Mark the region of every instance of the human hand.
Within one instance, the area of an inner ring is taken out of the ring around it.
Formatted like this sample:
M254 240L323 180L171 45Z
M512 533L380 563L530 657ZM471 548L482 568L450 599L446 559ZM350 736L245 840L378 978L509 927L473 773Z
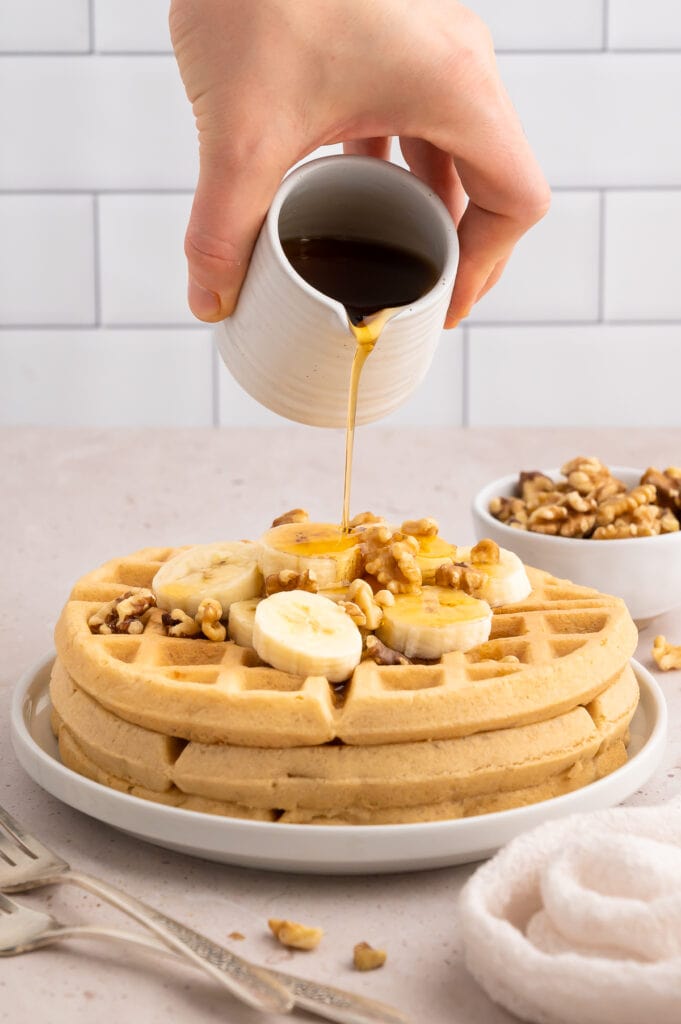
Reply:
M518 238L547 212L551 195L497 71L491 38L481 19L455 0L275 0L171 0L170 23L173 45L199 133L200 173L185 242L189 271L189 304L199 320L217 321L233 313L257 234L280 182L289 167L321 145L344 142L345 151L388 158L391 136L397 136L408 167L442 198L458 227L461 257L445 326L453 327L499 278Z

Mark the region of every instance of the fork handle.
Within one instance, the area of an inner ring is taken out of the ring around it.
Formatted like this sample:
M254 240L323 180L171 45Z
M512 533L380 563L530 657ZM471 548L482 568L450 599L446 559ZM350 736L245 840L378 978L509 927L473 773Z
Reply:
M163 914L134 897L128 895L103 880L72 870L55 877L53 881L75 884L100 897L150 930L175 952L180 954L224 986L237 998L248 1005L261 1011L286 1013L294 1006L294 997L281 981L273 977L269 972L254 965L175 920Z
M273 975L281 981L294 996L296 1005L327 1020L344 1024L410 1024L410 1019L400 1011L384 1003L317 982L301 978L284 972L272 971ZM176 953L153 937L98 926L84 925L67 926L61 925L54 930L34 940L36 945L46 945L63 939L88 937L112 939L134 944L151 951L173 957Z

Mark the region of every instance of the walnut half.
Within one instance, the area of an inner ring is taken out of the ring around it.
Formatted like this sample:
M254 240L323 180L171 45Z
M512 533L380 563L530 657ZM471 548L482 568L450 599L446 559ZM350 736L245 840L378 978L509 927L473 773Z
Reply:
M199 625L194 618L186 613L181 609L174 609L170 612L164 612L162 616L162 623L165 628L168 635L174 637L194 637L201 632Z
M369 634L366 639L366 650L369 658L379 665L389 666L400 665L407 665L413 663L406 655L387 646L377 637L373 634Z
M151 590L145 589L130 591L104 605L95 613L89 617L88 624L92 633L107 634L141 634L144 629L143 617L149 609L156 605L156 599Z
M309 513L305 510L301 508L296 508L289 511L274 519L272 523L272 528L282 525L294 523L303 523L309 521Z
M294 570L282 570L277 573L268 575L265 580L265 593L267 597L277 593L287 591L300 590L312 593L317 593L318 589L317 579L314 571L308 570L299 573Z
M221 603L215 599L209 598L202 600L198 608L196 616L196 621L206 638L215 642L223 642L226 638L226 628L221 620L223 613Z
M367 581L358 578L353 581L348 588L345 599L337 603L350 616L357 626L371 631L377 629L382 622L384 606L394 603L394 598L391 592L384 590L375 595L371 587Z
M392 532L387 526L373 526L365 530L360 543L365 562L365 571L376 578L386 589L393 593L413 593L419 591L422 583L422 573L415 559L420 550L419 542L414 536L406 535L398 531Z

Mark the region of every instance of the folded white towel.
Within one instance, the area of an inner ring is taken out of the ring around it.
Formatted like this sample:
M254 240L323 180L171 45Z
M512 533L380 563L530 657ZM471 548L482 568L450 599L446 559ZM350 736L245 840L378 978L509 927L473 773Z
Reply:
M669 804L652 808L623 808L574 816L544 825L512 841L474 874L461 892L460 919L467 966L490 997L524 1020L545 1024L681 1024L681 798Z

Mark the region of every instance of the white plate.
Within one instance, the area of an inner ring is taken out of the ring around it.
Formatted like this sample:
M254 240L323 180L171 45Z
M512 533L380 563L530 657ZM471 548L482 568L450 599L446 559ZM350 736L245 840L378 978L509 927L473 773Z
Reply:
M629 761L612 774L572 793L524 807L469 818L416 824L364 826L308 826L232 819L165 806L119 792L85 778L62 765L50 726L49 676L54 655L49 656L22 677L15 690L12 707L12 742L21 765L40 786L72 807L132 835L163 847L216 861L263 869L318 874L362 874L431 869L484 859L515 836L544 821L575 812L607 808L627 798L653 775L663 756L667 727L666 705L661 690L649 672L636 662L632 662L641 690L641 702L632 721Z

